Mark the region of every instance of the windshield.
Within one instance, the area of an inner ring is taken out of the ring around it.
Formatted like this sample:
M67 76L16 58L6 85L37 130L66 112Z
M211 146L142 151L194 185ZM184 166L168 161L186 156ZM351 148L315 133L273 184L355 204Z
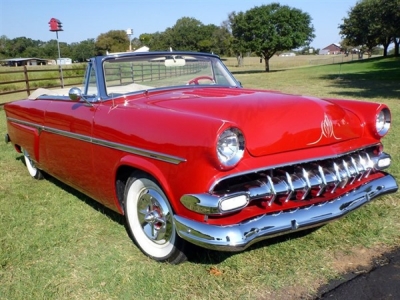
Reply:
M104 62L104 77L107 95L112 96L160 88L167 88L181 86L217 86L238 87L238 83L226 68L220 59L212 56L200 55L166 55L160 56L152 54L153 55L146 55L112 58Z

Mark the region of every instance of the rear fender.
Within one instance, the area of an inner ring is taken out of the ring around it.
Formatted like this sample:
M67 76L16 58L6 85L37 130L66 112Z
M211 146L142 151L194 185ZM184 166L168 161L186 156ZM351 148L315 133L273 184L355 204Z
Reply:
M32 159L39 164L39 138L40 132L38 128L15 122L9 119L8 126L8 132L11 138L11 141L14 145L17 151L21 151L21 148L25 149L29 154Z

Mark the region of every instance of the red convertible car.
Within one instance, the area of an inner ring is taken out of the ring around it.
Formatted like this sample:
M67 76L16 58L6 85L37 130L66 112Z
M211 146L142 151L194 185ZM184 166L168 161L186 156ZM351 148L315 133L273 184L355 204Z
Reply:
M341 217L379 196L397 191L398 186L394 178L383 170L391 164L391 157L383 151L381 140L388 132L391 124L390 110L386 105L368 102L297 96L270 91L246 89L233 77L218 57L213 54L185 52L137 52L92 58L88 64L82 88L73 88L67 91L38 89L27 99L5 104L8 129L5 142L11 142L17 151L24 155L27 168L32 177L40 180L46 172L125 216L128 233L143 253L156 260L178 263L185 259L185 246L187 242L211 249L227 251L240 251L263 239L321 225Z

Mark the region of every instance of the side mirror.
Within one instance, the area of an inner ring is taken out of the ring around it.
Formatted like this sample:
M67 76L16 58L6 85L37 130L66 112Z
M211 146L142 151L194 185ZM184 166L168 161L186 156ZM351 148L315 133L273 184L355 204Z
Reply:
M77 102L81 100L82 98L82 93L80 89L76 87L74 87L69 90L69 98L73 101Z

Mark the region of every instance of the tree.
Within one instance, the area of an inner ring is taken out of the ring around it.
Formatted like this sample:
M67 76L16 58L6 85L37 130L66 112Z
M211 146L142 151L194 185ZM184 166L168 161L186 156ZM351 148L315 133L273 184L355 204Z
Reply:
M32 46L28 46L24 51L22 55L19 56L25 57L29 57L34 58L34 57L39 58L43 58L45 57L43 51L43 50L40 46L36 47Z
M168 44L168 48L171 47L174 49L192 51L200 51L200 47L208 47L207 39L211 38L207 34L208 30L205 29L203 24L199 21L193 18L184 17L176 21L178 22L171 28L167 28L165 32L164 32L166 40ZM202 46L199 45L200 41L202 41Z
M7 57L9 57L10 40L5 35L1 35L0 38L0 58Z
M226 29L212 24L208 25L204 25L199 21L193 18L184 17L178 20L174 26L165 30L164 32L157 32L152 34L146 33L139 35L138 44L147 46L152 50L157 50L159 51L172 49L179 50L195 51L220 53L228 53L231 37L230 32Z
M367 51L371 49L377 45L377 36L371 31L369 10L365 2L359 2L353 7L349 13L348 18L343 18L343 24L339 25L340 33L346 40L347 44L356 47L360 45L361 49L366 47Z
M111 30L106 33L100 34L97 38L95 44L96 50L98 54L103 55L107 52L123 52L129 49L130 41L125 31L123 30Z
M139 36L140 42L141 40L142 45L148 46L152 51L159 51L166 50L170 47L165 34L164 33L156 32L157 33L150 34L146 33Z
M384 50L382 55L386 56L388 47L392 42L396 42L400 35L400 0L362 0L355 5L348 13L348 17L343 19L343 24L339 24L340 33L347 41L349 45L361 47L361 49L366 49L370 56L373 49L378 45L382 45Z
M63 42L59 42L60 52L61 57L65 57L70 58L72 57L72 53L71 48L67 43ZM58 55L57 53L57 57L58 59Z
M53 39L49 41L44 43L43 42L42 49L43 57L55 59L57 56L58 58L58 51L57 40Z
M88 60L90 58L96 55L95 50L95 40L93 39L88 39L79 43L75 43L71 44L71 53L72 51L71 57L73 61L84 62Z
M243 63L244 52L250 52L250 45L246 41L245 35L246 29L247 24L245 18L245 14L242 12L237 13L231 12L228 17L231 31L233 39L232 42L232 49L236 57L238 62L238 66L241 67Z
M166 40L168 44L168 48L170 47L174 49L193 51L196 50L198 41L199 41L200 26L204 26L201 22L193 18L185 17L179 19L172 28L167 28L164 33Z
M218 54L221 55L231 56L233 53L232 49L233 41L233 37L231 33L229 25L229 21L224 21L213 33L212 37L213 43L213 51Z
M212 24L208 25L201 25L199 29L199 39L197 42L197 51L204 52L218 52L217 50L218 48L215 40L214 39L214 33L216 33L219 28L215 25Z
M342 51L344 51L347 55L352 52L352 51L354 47L353 43L349 40L346 38L345 38L341 40L340 44Z
M38 40L33 40L29 38L23 37L18 37L7 41L7 40L4 35L2 38L3 40L3 44L5 48L4 50L8 55L10 57L21 57L25 56L26 58L26 53L25 53L29 48L28 52L31 53L32 48L35 48L40 46L43 42Z
M381 20L384 20L387 27L387 34L392 37L392 41L393 41L395 45L395 49L394 53L395 57L400 55L399 51L400 37L400 0L382 0L382 2L378 1L378 6L383 10L381 13Z
M313 38L315 37L310 15L301 11L301 10L277 3L255 7L244 13L232 13L230 17L232 33L236 41L241 42L240 47L242 50L248 48L264 59L265 63L265 71L269 73L269 59L278 51L285 51L309 45Z
M305 46L304 48L303 46L300 50L296 51L298 53L302 55L315 55L317 53L314 48L309 46Z
M135 37L135 39L134 37L131 41L132 49L133 51L145 45L143 44L142 43L140 39Z
M153 37L153 34L144 33L139 36L139 39L141 43L141 45L149 46Z

